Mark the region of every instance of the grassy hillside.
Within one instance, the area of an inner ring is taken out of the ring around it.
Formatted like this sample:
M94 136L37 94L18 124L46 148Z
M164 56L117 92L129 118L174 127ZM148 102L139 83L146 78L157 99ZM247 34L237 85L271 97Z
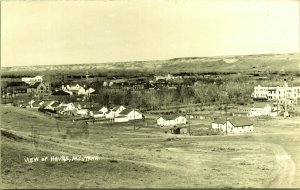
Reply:
M33 109L26 109L9 106L1 106L1 169L2 187L7 188L103 188L158 188L186 188L257 187L294 187L299 184L292 180L298 178L300 173L297 169L299 165L299 128L297 128L298 120L294 120L289 123L285 120L279 121L265 121L256 123L255 128L258 133L238 135L198 137L178 136L164 133L162 129L149 127L133 130L133 126L129 126L122 124L112 126L94 125L89 126L89 136L64 136L67 127L74 124L66 121L61 121L58 129L54 119ZM23 159L27 157L63 156L74 155L99 156L99 160L86 162L79 161L73 162L46 162L26 163ZM283 148L290 153L295 163L283 161L278 163L274 156L287 154ZM80 132L80 124L69 129Z
M300 71L300 58L298 54L264 54L262 55L251 55L235 56L213 57L199 57L177 58L168 60L148 61L127 62L109 63L78 64L72 65L57 65L37 66L15 67L11 67L1 68L3 73L23 72L57 72L55 71L63 72L86 71L98 71L102 72L109 71L138 71L145 72L145 71L158 72L228 72L261 71Z

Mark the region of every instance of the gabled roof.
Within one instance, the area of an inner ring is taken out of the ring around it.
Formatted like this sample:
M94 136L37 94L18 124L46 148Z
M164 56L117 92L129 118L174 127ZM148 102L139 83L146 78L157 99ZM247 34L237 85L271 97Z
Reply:
M232 122L232 125L236 127L240 127L244 126L253 125L253 124L250 120L243 118L236 118L232 119L228 119L227 122L228 120L231 124ZM217 119L215 120L211 123L224 124L226 123L226 120L224 119Z
M112 111L116 111L117 110L121 107L125 107L121 105L117 106L112 108Z
M43 101L36 101L32 103L32 106L35 107L42 106L39 104Z
M236 127L240 127L244 126L253 125L253 124L250 120L242 118L236 118L238 119L234 119L228 120Z
M53 107L57 107L62 103L58 102L55 102L50 106Z
M119 113L119 114L123 115L127 115L131 112L134 111L138 113L141 113L139 111L131 109L125 108L124 110Z
M46 107L52 104L54 102L52 101L45 101L43 105L43 107Z
M43 83L41 82L37 82L32 85L28 87L30 88L36 88L41 84Z

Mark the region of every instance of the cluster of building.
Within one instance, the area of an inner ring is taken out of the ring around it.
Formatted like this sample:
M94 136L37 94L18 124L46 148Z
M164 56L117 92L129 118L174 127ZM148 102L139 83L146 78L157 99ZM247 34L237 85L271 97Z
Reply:
M70 95L89 95L94 92L95 92L95 89L91 88L92 87L88 87L85 85L81 86L80 84L76 83L70 83L68 84L63 84L61 88L61 90L56 91L52 93L53 95L58 94L68 93Z
M37 76L35 77L25 77L21 79L21 81L12 82L7 85L6 90L3 94L3 96L10 97L12 97L22 95L26 95L31 94L29 95L36 96L43 95L51 93L50 83L43 81L43 76Z
M245 118L235 118L233 119L218 119L211 122L211 128L214 130L219 130L225 133L244 133L253 132L254 128L253 124L249 119ZM170 130L172 134L184 134L188 133L186 123L187 125L187 120L185 116L180 115L178 116L166 116L157 118L157 126L164 127L170 127L169 130Z
M126 108L125 107L121 105L119 106L115 106L111 108L108 108L104 106L100 107L90 107L85 103L83 102L67 103L56 101L37 101L31 100L28 106L31 108L40 108L41 110L59 114L66 115L77 116L90 117L96 119L109 119L115 122L127 122L133 120L139 120L144 118L143 114L141 112L134 109Z
M102 84L103 88L114 89L132 90L136 91L141 90L164 90L177 89L178 85L182 83L175 83L169 79L161 78L163 79L157 80L145 80L143 79L135 81L130 81L123 79L108 80L103 82Z

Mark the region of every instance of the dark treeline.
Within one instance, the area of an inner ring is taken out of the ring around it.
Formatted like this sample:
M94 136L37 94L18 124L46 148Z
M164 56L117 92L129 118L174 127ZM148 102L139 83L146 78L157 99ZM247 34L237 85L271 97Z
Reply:
M91 96L89 101L93 102L97 102L98 104L107 106L114 105L122 105L129 106L141 109L149 109L154 110L162 108L160 107L179 105L200 104L204 105L227 104L248 104L252 101L251 94L253 90L253 86L252 86L247 83L239 82L227 82L229 83L219 85L208 83L204 83L200 86L194 87L179 86L177 89L167 90L149 90L135 91L116 89L101 89L98 93Z

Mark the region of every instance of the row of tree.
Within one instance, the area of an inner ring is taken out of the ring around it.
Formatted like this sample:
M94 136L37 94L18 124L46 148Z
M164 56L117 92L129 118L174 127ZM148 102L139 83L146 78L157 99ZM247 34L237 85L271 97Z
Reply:
M200 86L196 87L185 87L183 86L173 90L161 90L157 91L153 90L135 91L131 91L116 89L103 89L96 95L91 96L88 101L96 102L102 105L121 105L130 106L142 109L149 109L154 110L163 107L167 106L197 104L207 105L224 104L247 104L252 101L251 94L253 91L253 87L248 85L247 83L240 82L238 83L234 82L230 82L225 84L220 85L210 84L204 84Z

